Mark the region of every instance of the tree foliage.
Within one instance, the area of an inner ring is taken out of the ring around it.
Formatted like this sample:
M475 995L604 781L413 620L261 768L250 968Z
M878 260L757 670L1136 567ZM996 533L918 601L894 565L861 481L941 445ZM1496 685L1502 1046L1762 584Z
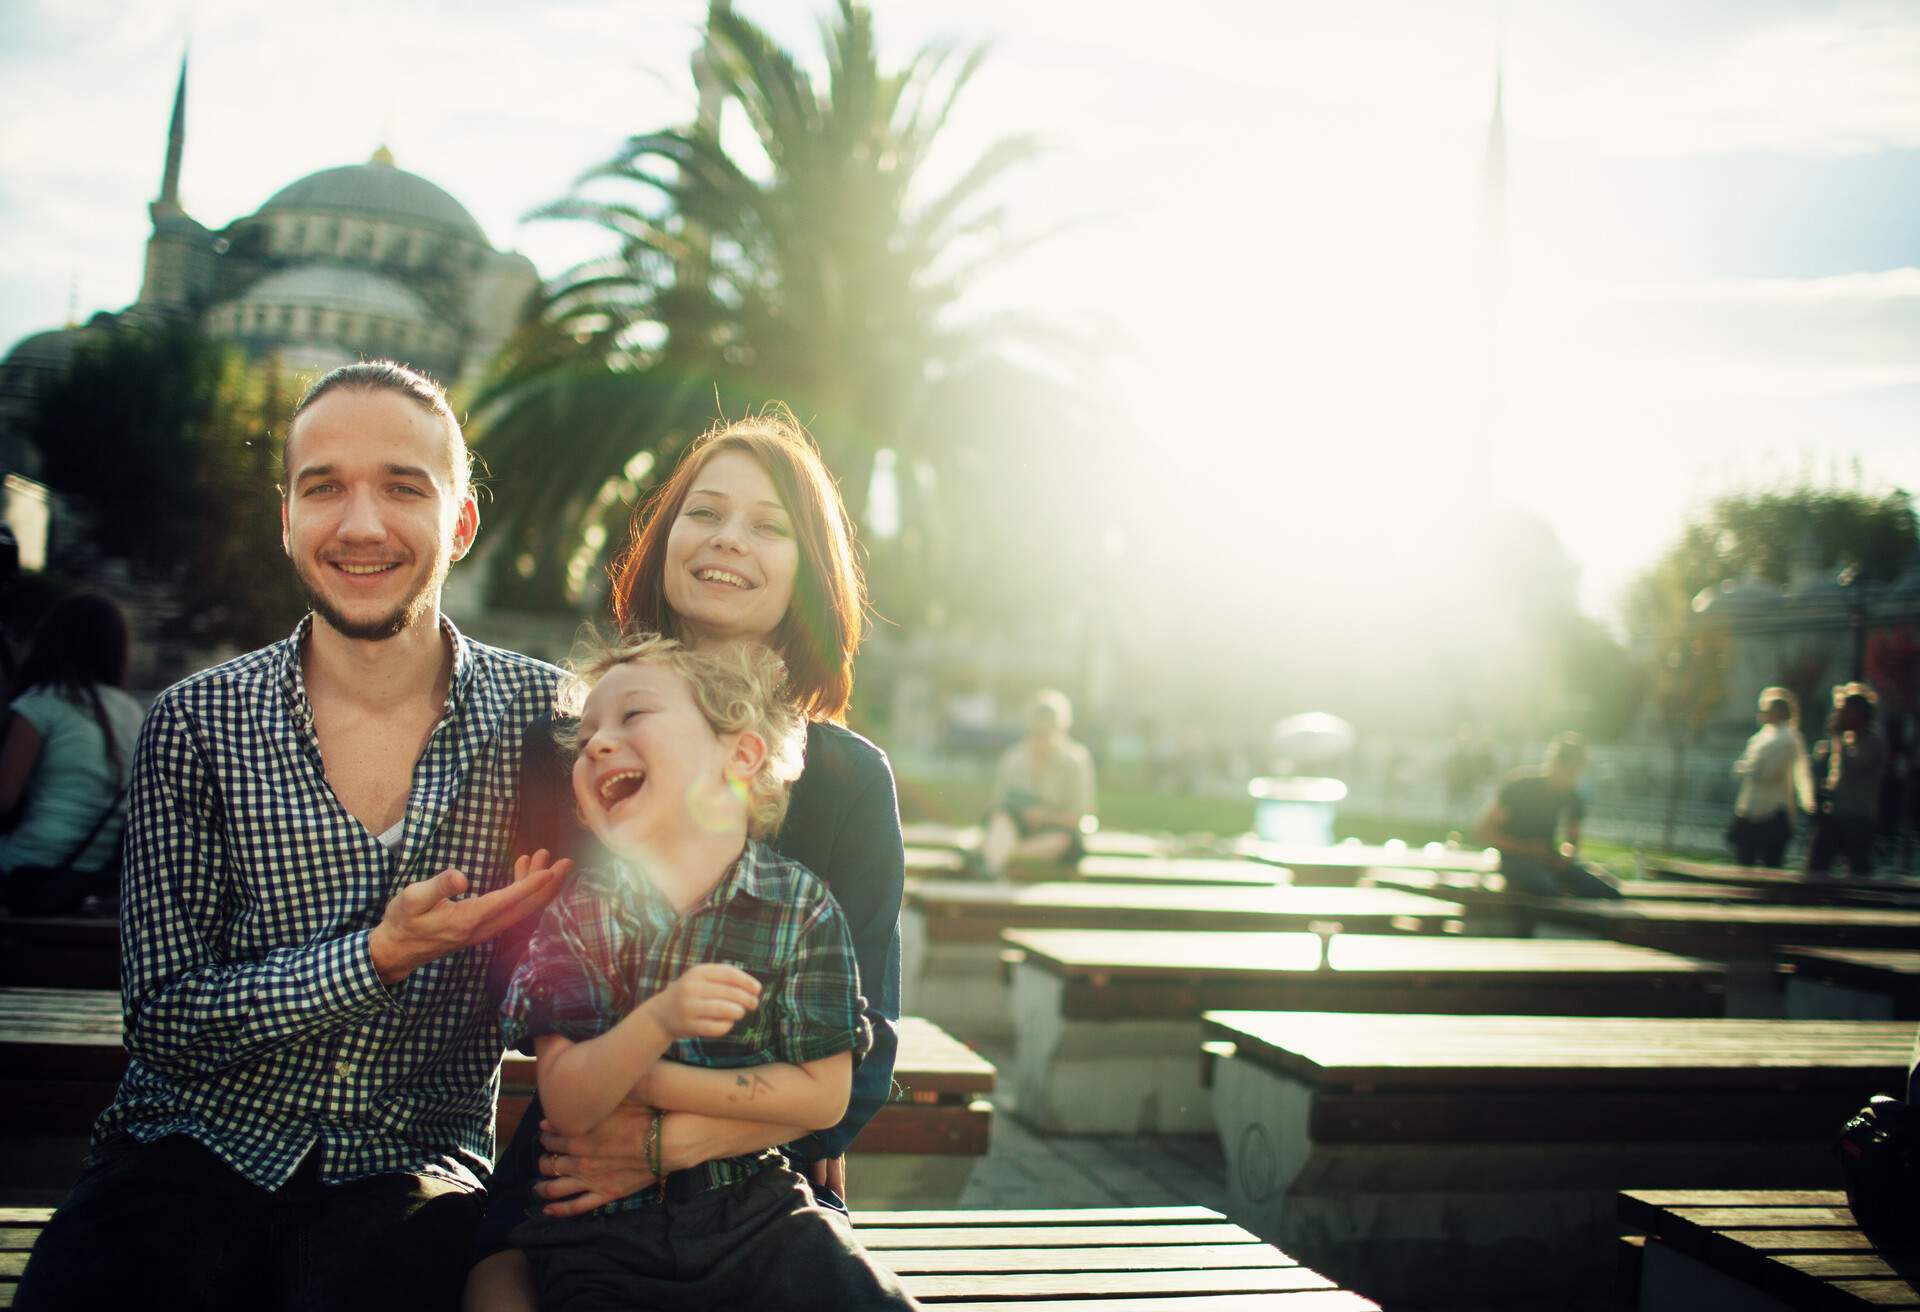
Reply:
M940 383L1021 337L1018 321L964 322L960 301L979 275L1024 246L1010 238L995 187L1039 149L1030 136L1002 139L936 187L927 165L958 101L986 52L932 45L893 69L881 65L871 13L855 0L841 0L822 29L825 75L818 78L747 18L715 9L705 61L752 144L730 151L713 123L641 132L536 217L590 224L612 238L611 252L559 275L474 402L478 443L503 491L501 517L510 569L496 574L496 596L550 605L565 587L576 594L600 543L618 541L631 500L714 420L782 399L813 429L856 517L864 506L876 452L889 448L907 465L944 466L957 439L939 424L931 403Z
M1804 486L1779 490L1733 493L1718 498L1683 528L1679 538L1633 586L1627 604L1629 624L1639 632L1650 632L1703 589L1731 579L1751 577L1783 586L1799 562L1829 574L1845 570L1862 582L1891 582L1908 562L1917 546L1916 517L1910 496L1902 490L1875 493L1852 489Z
M271 437L292 405L274 370L251 368L238 347L210 341L191 323L141 328L124 323L89 334L64 377L41 394L32 427L48 485L85 516L80 535L56 526L55 559L82 572L98 556L123 561L136 581L171 589L177 614L171 630L184 640L251 647L285 634L302 607L296 585L278 549L277 461Z

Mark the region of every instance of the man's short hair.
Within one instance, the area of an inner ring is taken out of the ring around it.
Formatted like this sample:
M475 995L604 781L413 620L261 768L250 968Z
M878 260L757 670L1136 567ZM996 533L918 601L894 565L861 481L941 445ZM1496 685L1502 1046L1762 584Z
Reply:
M558 694L559 709L568 715L555 728L564 748L577 752L578 716L590 689L613 668L624 664L663 665L686 680L695 702L714 734L752 732L765 743L767 754L761 769L747 784L748 834L755 839L769 839L777 833L787 810L791 787L804 766L805 721L791 702L785 664L772 649L757 643L732 643L714 651L695 651L672 639L651 632L610 639L590 633L569 664L570 677Z
M1568 768L1583 767L1587 759L1587 748L1583 736L1573 732L1563 732L1555 737L1548 746L1547 763L1549 768L1563 767Z
M1792 692L1784 687L1771 686L1762 690L1758 698L1760 711L1770 716L1779 711L1784 711L1785 719L1790 722L1797 721L1799 717L1798 701Z
M340 389L367 392L383 391L398 395L443 421L450 434L449 461L453 474L456 497L464 496L471 486L473 458L460 424L441 386L429 376L393 360L370 360L337 367L313 382L293 409L281 441L282 486L290 496L292 479L288 448L293 429L301 415L327 394Z

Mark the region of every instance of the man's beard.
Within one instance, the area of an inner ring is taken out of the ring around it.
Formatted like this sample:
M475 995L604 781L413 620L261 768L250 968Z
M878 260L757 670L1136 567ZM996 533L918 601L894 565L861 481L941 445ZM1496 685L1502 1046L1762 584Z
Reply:
M383 641L397 636L422 620L433 610L446 572L444 565L430 575L422 588L386 615L369 620L356 620L348 617L333 604L312 574L306 562L296 560L296 574L313 612L341 636L358 641Z

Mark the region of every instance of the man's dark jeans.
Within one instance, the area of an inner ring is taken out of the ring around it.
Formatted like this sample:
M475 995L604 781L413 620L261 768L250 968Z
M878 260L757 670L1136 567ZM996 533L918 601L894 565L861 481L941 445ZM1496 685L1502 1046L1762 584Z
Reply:
M445 1181L395 1173L334 1185L320 1184L314 1156L278 1191L263 1190L238 1175L209 1150L187 1136L171 1136L147 1145L122 1137L100 1147L39 1240L15 1296L14 1309L199 1308L439 1312L456 1308L480 1197Z
M1873 817L1828 812L1815 816L1807 856L1808 874L1826 875L1840 859L1845 859L1850 875L1867 878L1873 874L1876 825Z
M1533 858L1502 853L1500 870L1509 891L1541 897L1560 898L1619 899L1622 895L1611 877L1583 863L1556 864Z

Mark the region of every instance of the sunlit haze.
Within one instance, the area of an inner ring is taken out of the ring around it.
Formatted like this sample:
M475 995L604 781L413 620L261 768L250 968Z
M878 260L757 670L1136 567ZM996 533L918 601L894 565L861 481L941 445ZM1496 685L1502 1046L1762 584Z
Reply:
M1072 225L979 291L976 308L1023 307L1106 344L1105 385L1125 423L1109 463L1063 493L1113 505L1115 558L1155 557L1195 590L1262 601L1278 576L1311 568L1336 581L1399 572L1507 504L1546 519L1580 568L1585 608L1611 622L1621 585L1673 537L1686 506L1717 491L1809 473L1920 487L1920 242L1911 223L1920 187L1920 8L1882 4L1530 4L1306 3L1163 5L880 3L877 24L895 62L934 37L996 43L945 142L957 167L996 135L1033 130L1053 149L1006 193L1016 230ZM689 119L700 3L261 6L226 0L160 4L20 0L0 11L0 339L133 300L182 42L192 40L184 200L196 217L222 224L308 171L365 159L378 144L463 200L499 246L521 249L550 275L592 247L591 236L521 219L633 132ZM741 2L738 8L811 56L818 5ZM1501 74L1505 190L1488 188L1496 68ZM1337 543L1337 568L1300 556L1316 542Z

